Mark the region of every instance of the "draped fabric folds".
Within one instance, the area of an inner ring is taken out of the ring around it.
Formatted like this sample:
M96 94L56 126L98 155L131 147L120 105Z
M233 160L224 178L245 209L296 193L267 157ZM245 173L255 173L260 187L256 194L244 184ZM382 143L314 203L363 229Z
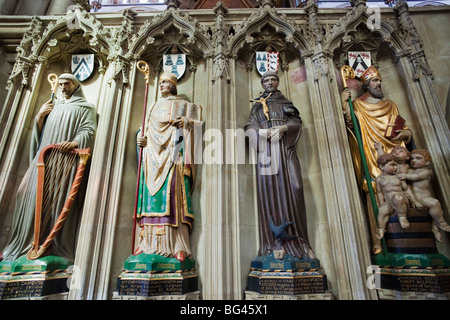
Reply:
M34 224L37 178L37 170L36 165L40 151L49 144L77 140L79 149L92 148L97 127L97 114L94 106L86 101L79 87L70 99L61 98L57 100L52 111L47 117L40 133L36 121L33 127L30 150L30 165L23 178L17 193L11 236L3 252L3 260L8 261L16 260L20 256L26 254L30 248L34 233ZM83 187L80 187L80 192L73 205L66 221L51 246L52 254L66 258L73 261L78 220L80 216L83 198ZM71 166L68 178L61 187L59 197L55 199L56 203L51 212L49 222L40 228L46 237L55 223L62 209L67 198L78 167L78 160ZM84 174L83 185L85 185L88 174Z
M366 94L353 101L354 111L359 123L364 151L370 175L374 180L381 172L377 165L378 154L374 146L374 142L380 142L384 147L385 153L390 153L395 146L405 146L405 142L397 143L392 141L384 136L390 116L395 116L399 114L398 108L392 100L386 99L375 99ZM362 170L360 156L357 147L352 148L352 153L358 178L358 181L362 182ZM350 144L357 146L355 137L350 134Z
M308 240L306 212L301 169L295 146L300 137L302 129L302 123L299 115L289 115L284 111L288 109L296 110L291 101L285 98L280 92L276 90L266 101L269 111L270 122L272 127L283 125L287 126L287 131L278 143L270 143L264 144L259 134L261 130L269 128L269 122L265 114L261 103L254 103L245 130L251 145L257 152L257 174L258 208L260 243L259 255L264 255L280 249L270 227L271 219L276 226L281 225L284 217L287 222L294 222L286 228L286 233L291 236L297 236L297 238L282 242L282 247L287 253L296 258L313 257L313 253Z
M193 187L195 175L195 168L192 151L193 151L194 131L192 127L178 129L170 123L170 114L173 104L187 102L177 96L170 96L161 99L150 108L146 122L145 136L147 137L147 145L143 150L143 163L140 182L137 213L138 223L141 228L139 246L135 253L143 252L147 254L153 253L173 258L179 250L185 252L187 257L191 257L191 251L189 243L189 234L194 222L194 214L191 207L191 192Z

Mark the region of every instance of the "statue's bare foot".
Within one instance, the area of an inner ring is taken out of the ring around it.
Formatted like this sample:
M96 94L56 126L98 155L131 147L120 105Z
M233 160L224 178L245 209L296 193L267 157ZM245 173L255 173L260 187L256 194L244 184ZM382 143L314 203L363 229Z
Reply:
M409 228L409 222L406 217L399 217L399 221L402 228L405 228L403 229Z
M436 224L439 228L440 229L447 232L450 232L450 225L448 225L448 223L444 220L436 222Z
M376 233L377 238L381 240L384 236L385 230L384 228L378 228L378 230L377 235Z
M274 257L279 260L283 260L286 253L284 249L279 249L281 250L276 250L272 251L274 252Z
M434 237L436 241L441 243L442 241L442 235L440 230L436 223L433 223L432 226L432 231L434 235Z
M309 258L314 260L315 259L316 259L315 255L312 249L308 249L307 251L307 255Z

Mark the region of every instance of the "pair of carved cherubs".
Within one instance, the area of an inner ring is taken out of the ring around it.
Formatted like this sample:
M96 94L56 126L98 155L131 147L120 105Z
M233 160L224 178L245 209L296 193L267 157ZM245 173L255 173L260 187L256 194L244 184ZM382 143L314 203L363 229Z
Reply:
M440 203L433 195L431 180L432 172L429 167L431 160L430 153L424 149L416 149L410 152L404 147L400 146L394 147L390 154L384 153L381 143L375 143L374 146L378 153L378 158L377 163L382 173L376 178L377 196L379 202L378 213L378 225L377 238L382 239L384 235L386 226L390 215L396 211L400 224L402 228L409 228L409 222L407 218L407 211L409 207L418 208L424 208L429 210L429 214L433 220L433 231L436 241L442 242L441 235L439 229L450 233L450 226L445 220Z

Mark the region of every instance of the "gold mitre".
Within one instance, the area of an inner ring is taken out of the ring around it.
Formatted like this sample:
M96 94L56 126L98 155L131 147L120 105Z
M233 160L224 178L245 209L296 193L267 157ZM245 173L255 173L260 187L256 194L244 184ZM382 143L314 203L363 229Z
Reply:
M371 66L370 67L366 69L366 71L362 74L360 78L363 83L368 80L374 77L379 77L381 80L381 75L377 69L375 67Z
M177 83L177 76L173 73L166 71L165 71L161 74L160 78L160 82L164 80L167 80L174 84L176 87Z

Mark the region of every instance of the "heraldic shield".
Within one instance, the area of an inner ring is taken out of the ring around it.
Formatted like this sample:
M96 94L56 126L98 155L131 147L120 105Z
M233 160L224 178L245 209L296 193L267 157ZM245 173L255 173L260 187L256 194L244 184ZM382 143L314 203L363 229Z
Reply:
M360 78L363 73L371 66L371 58L370 51L365 52L357 51L349 51L348 53L349 65L350 66L354 69L356 77Z
M180 79L184 73L186 69L186 55L184 54L166 54L164 55L163 56L163 70L174 74L177 76L177 79Z
M256 65L257 69L261 76L266 72L268 71L277 72L279 67L279 53L275 52L257 51L256 54Z
M71 66L72 73L79 81L83 81L89 78L91 75L93 71L94 67L94 54L75 54L77 55L72 55L72 59Z

